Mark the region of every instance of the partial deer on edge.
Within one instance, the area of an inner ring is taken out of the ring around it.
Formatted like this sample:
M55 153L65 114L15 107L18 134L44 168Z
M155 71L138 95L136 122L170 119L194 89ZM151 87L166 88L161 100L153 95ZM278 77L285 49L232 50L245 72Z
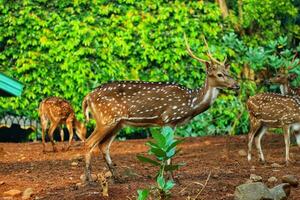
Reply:
M207 110L213 103L217 97L220 89L222 88L239 89L237 82L229 75L229 65L225 65L225 62L220 62L213 58L209 52L208 56L210 60L200 59L194 55L186 41L187 48L189 55L200 62L205 63L207 76L203 88L191 89L175 84L155 82L128 81L122 82L114 82L101 85L85 97L82 104L84 113L87 119L89 110L96 122L96 126L93 132L86 141L87 153L86 152L85 181L92 181L91 174L91 153L98 145L101 150L106 163L110 171L115 175L114 170L114 166L110 157L110 147L118 131L125 126L147 127L152 126L169 126L174 127L187 122L197 115Z
M72 107L68 101L58 97L50 97L45 99L40 103L39 108L39 114L41 122L42 133L43 152L45 152L45 133L48 126L48 122L50 121L50 127L48 131L48 135L52 144L53 150L54 152L57 151L53 138L53 134L56 128L59 126L66 124L69 134L69 143L66 149L67 150L70 148L73 137L73 126L76 130L76 133L81 140L85 142L86 132L86 128L84 124L77 120L74 111ZM64 134L63 129L60 127L60 131L61 141L64 142Z
M270 81L272 83L281 85L280 86L280 88L281 94L285 95L289 95L293 96L296 95L300 96L300 88L292 88L290 84L290 81L295 80L293 79L297 78L297 74L291 73L293 74L290 74L286 71L281 70L281 71L277 73L275 77L271 78Z
M300 98L293 96L288 96L279 94L271 93L261 93L263 94L258 94L249 98L247 102L247 107L249 112L250 120L250 130L248 135L249 139L248 144L248 161L252 161L251 160L252 143L255 138L255 144L259 154L259 158L262 162L266 162L261 147L261 140L263 136L268 128L283 128L284 132L284 136L286 153L286 164L288 164L291 160L289 156L290 138L290 130L299 131L300 129ZM300 134L296 134L297 143L300 147Z

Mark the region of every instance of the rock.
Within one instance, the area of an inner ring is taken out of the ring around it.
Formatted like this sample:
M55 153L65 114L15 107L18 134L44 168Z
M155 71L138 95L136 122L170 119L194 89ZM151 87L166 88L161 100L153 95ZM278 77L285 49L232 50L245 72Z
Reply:
M234 194L234 200L273 200L273 196L270 191L266 185L260 182L255 182L257 183L253 183L245 184L241 185L236 188Z
M73 160L82 161L83 160L83 156L81 154L77 154L73 156L72 159Z
M23 191L22 198L23 200L30 199L33 194L33 189L31 188L27 188Z
M3 185L5 182L4 181L0 181L0 185Z
M246 157L247 156L247 152L243 149L242 149L238 151L238 154L242 157Z
M3 196L10 196L14 197L20 195L22 192L21 191L16 189L12 189L12 190L7 191L3 193Z
M255 166L251 166L250 171L253 172L256 170Z
M275 163L271 164L271 167L276 168L281 168L282 166L282 165Z
M250 180L252 180L254 182L261 182L262 181L262 177L254 174L251 174L250 176Z
M291 186L296 187L299 185L299 181L298 180L295 176L291 175L286 175L281 178L281 179L283 183L289 183Z
M285 200L289 197L290 193L291 186L287 183L283 183L281 184L276 186L271 189L270 190L271 194L273 195L273 199L276 200Z
M72 162L71 165L74 166L78 166L78 162Z
M275 177L274 176L270 177L267 181L270 183L274 183L278 181L279 180Z

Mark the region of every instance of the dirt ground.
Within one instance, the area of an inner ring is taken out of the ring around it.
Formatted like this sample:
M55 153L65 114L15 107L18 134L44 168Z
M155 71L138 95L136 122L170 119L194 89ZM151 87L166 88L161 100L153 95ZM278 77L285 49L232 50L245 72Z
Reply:
M129 140L127 141L118 141L114 142L111 148L111 155L113 160L117 165L117 169L121 175L121 183L114 183L109 185L109 197L101 197L100 186L93 186L77 187L75 184L80 182L80 176L83 172L84 160L82 156L84 153L83 148L78 141L74 143L76 145L66 152L61 151L63 143L56 143L60 151L56 153L52 152L51 144L47 142L47 148L48 152L42 153L42 143L0 143L0 182L4 180L4 184L0 185L0 199L5 191L12 189L17 189L22 191L29 187L33 188L34 194L33 199L108 199L125 200L136 199L136 190L146 188L153 184L153 178L155 174L155 168L149 165L141 163L137 160L136 155L142 153L146 153L148 148L144 145L147 140ZM251 173L262 176L263 180L269 187L273 187L276 183L271 184L266 181L269 177L274 176L278 178L278 185L282 176L288 174L292 174L299 178L300 168L300 149L295 146L291 146L291 155L297 162L287 167L274 168L270 165L273 163L284 164L284 144L282 135L267 135L263 140L263 149L268 163L263 165L258 162L256 152L254 149L254 162L248 163L245 157L239 155L238 151L242 149L246 150L246 144L247 140L245 136L225 137L218 136L212 137L190 138L186 138L184 143L180 146L182 150L173 162L185 162L185 166L175 173L175 177L179 180L172 192L172 199L188 199L188 197L195 197L202 188L201 184L204 184L209 174L211 174L206 186L199 195L198 199L212 200L215 199L233 199L233 194L236 186L245 182L249 177ZM100 173L105 167L102 157L96 151L92 164L94 173ZM289 199L296 200L300 200L300 188L293 188ZM72 164L72 162L78 163L78 165Z

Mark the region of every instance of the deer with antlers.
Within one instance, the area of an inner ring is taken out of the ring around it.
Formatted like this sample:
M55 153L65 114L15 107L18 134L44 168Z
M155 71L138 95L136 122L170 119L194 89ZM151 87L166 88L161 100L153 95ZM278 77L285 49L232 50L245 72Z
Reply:
M207 76L203 87L198 89L190 89L176 84L156 82L127 81L123 82L114 82L101 85L85 97L82 104L83 110L87 119L90 111L96 122L96 127L86 142L87 151L86 155L85 178L86 181L92 181L91 174L91 153L98 145L101 150L106 163L113 175L115 174L114 166L110 157L110 147L118 131L125 126L147 127L152 126L169 126L174 127L187 122L197 115L207 110L213 103L217 97L220 89L222 88L239 89L237 82L229 75L229 65L225 65L225 59L222 63L212 57L210 52L208 53L209 61L196 57L191 50L185 37L188 54L193 58L202 63L205 63Z
M69 143L66 149L68 150L70 148L73 137L73 126L75 127L76 133L81 140L85 142L86 133L86 129L85 125L76 119L74 110L68 101L58 97L48 97L41 102L39 108L39 114L41 122L42 132L43 153L45 150L45 133L50 120L50 127L48 133L48 135L52 144L53 150L55 153L57 150L53 138L53 134L56 128L61 125L66 124L69 134ZM61 141L64 142L64 133L62 128L60 126L60 131Z

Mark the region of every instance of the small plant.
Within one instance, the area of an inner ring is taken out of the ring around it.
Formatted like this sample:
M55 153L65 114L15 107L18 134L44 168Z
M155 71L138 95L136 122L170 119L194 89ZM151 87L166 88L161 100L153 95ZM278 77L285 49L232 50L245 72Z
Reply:
M149 163L154 166L158 167L159 169L156 176L156 181L157 185L153 186L151 189L158 197L158 199L164 200L170 198L170 191L174 186L175 184L172 179L165 179L166 172L171 172L180 168L179 167L183 165L183 163L175 164L171 164L171 159L181 150L176 150L177 145L184 140L178 140L174 139L174 132L172 128L168 127L164 127L161 133L153 133L152 135L154 142L150 141L146 143L150 148L148 154L153 156L154 158L145 157L138 154L137 158L142 162ZM138 200L144 200L148 198L150 193L150 189L145 189L143 190L138 190Z

